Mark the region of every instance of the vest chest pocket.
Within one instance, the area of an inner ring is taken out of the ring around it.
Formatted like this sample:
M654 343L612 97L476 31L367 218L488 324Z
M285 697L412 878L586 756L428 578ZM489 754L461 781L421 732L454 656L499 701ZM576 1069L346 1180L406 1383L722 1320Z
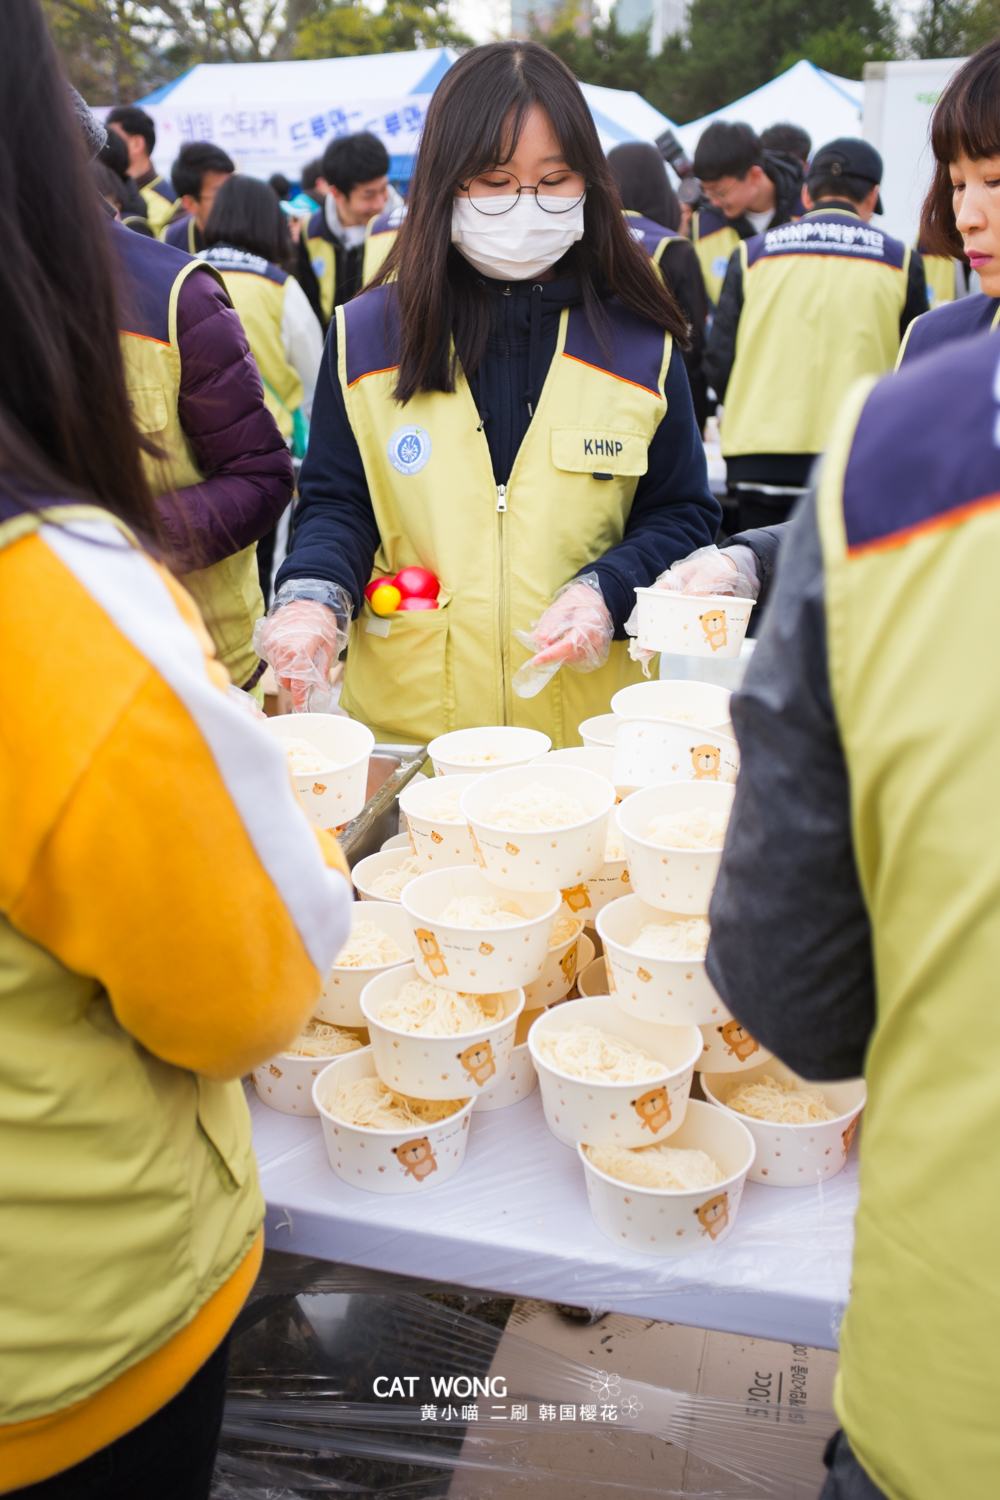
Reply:
M143 432L159 432L166 428L168 420L166 399L162 386L129 387L129 397L133 419L137 428Z
M591 474L605 474L616 477L639 477L647 472L649 433L598 426L585 426L553 428L551 434L551 458L554 466L563 471Z

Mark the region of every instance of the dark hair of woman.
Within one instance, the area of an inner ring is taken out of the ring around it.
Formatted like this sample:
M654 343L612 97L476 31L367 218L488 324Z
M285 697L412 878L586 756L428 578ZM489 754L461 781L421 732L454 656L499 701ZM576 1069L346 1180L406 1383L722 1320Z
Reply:
M5 0L0 74L0 306L0 488L25 509L67 496L100 504L153 542L162 542L161 524L142 467L139 436L132 422L119 341L119 322L108 219L91 172L82 132L38 0ZM45 180L49 190L39 195L38 180Z
M253 177L237 174L226 180L218 189L204 231L205 246L220 244L230 245L281 266L291 257L291 242L286 219L273 190L267 183Z
M922 207L920 227L921 248L927 253L964 259L963 241L955 222L950 165L963 155L975 161L1000 155L1000 37L978 50L950 79L934 111L931 128L931 143L936 163L933 181Z
M644 142L630 142L615 147L607 154L608 165L615 180L624 208L638 213L661 225L676 231L680 225L681 213L679 201L667 177L664 161L656 147Z
M632 237L586 101L572 72L551 52L534 42L506 41L477 47L464 54L447 72L431 99L408 197L409 211L396 241L374 284L396 280L400 326L400 368L394 398L405 403L418 391L454 391L458 365L469 375L477 369L489 336L491 303L479 276L451 243L452 208L457 184L511 160L528 110L535 104L546 110L568 165L586 179L585 236L558 262L558 273L579 277L586 314L596 336L604 344L609 324L600 299L612 293L630 310L670 333L686 347L686 320L645 253Z

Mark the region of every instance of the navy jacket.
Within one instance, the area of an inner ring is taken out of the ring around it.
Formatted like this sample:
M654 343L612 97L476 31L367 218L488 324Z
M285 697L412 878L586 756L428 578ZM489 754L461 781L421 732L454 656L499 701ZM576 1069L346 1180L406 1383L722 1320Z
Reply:
M624 540L586 570L596 572L619 639L635 603L634 587L648 585L676 560L715 540L722 510L708 488L704 450L695 421L687 375L681 355L675 349L666 381L667 411L649 447L647 473L639 480ZM379 539L363 464L347 415L337 372L336 323L330 329L314 402L308 453L301 472L292 547L276 578L276 589L294 579L323 579L343 585L358 606L371 573ZM491 296L492 332L483 360L469 381L487 437L496 483L506 483L555 351L561 309L582 301L578 280L568 277L540 284L485 282Z

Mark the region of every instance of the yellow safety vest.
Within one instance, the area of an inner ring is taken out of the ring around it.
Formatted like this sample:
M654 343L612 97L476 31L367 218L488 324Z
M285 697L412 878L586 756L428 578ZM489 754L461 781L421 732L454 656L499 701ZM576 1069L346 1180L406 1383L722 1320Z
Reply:
M366 233L363 256L363 285L368 286L385 261L393 245L406 213L406 203L399 204L370 220L366 228Z
M136 426L156 443L166 456L162 461L143 455L147 476L156 497L205 482L178 416L178 402L181 380L181 356L177 341L177 302L181 286L189 274L198 270L217 277L216 273L178 250L122 228L112 227L127 276L126 291L121 300L124 325L120 331L126 378ZM247 681L260 664L252 645L253 624L265 611L257 570L255 543L206 568L184 575L183 582L199 605L221 661L237 686Z
M861 376L879 374L892 368L900 345L900 319L906 300L910 249L846 210L819 210L740 244L744 301L739 323L734 364L726 392L721 430L723 456L751 454L816 454L825 449L833 419L849 387Z
M696 250L701 267L707 295L713 305L718 303L729 260L733 251L741 242L740 236L730 221L718 210L707 208L693 213L691 224L691 238Z
M146 205L148 223L157 237L161 237L180 204L180 200L174 195L172 184L159 174L154 180L138 190Z
M5 1061L0 1080L0 1195L4 1203L4 1376L0 1420L25 1422L93 1394L181 1330L247 1255L264 1211L253 1156L249 1115L240 1082L217 1082L159 1060L121 1028L99 980L66 968L53 954L21 933L0 912L0 972L3 976L0 1039ZM66 1281L36 1275L39 1245L56 1238L65 1242ZM38 529L46 517L27 513L0 525L0 552ZM84 520L125 527L96 506L58 507L59 521ZM53 740L53 786L58 785L68 763ZM117 1313L108 1320L108 1275L121 1290Z
M995 797L1000 669L992 628L1000 522L1000 463L995 447L997 341L968 339L878 385L861 412L871 381L852 394L838 418L823 468L818 512L824 562L827 647L833 703L849 774L854 855L872 926L877 1018L865 1066L869 1097L862 1128L861 1183L850 1302L842 1328L836 1407L855 1453L889 1500L995 1500L1000 1472L998 1247L1000 1240L1000 1067L994 1042L1000 950L1000 813Z
M956 301L955 276L955 261L950 258L926 254L922 258L928 294L928 306L934 308L948 302Z
M383 739L420 743L450 729L504 723L541 728L557 746L579 743L578 722L606 710L614 691L641 676L624 643L613 643L607 665L587 675L563 668L537 697L523 700L512 691L511 676L531 654L512 634L538 620L556 590L622 540L638 479L647 469L647 448L666 410L664 384L672 350L672 338L614 304L607 306L612 326L610 359L603 355L581 309L563 310L555 355L507 485L498 490L480 417L463 374L454 393L419 393L402 407L393 400L396 370L393 287L371 289L337 310L339 372L348 416L360 448L381 541L372 576L392 574L406 564L430 568L442 585L439 610L377 617L366 603L352 629L341 703Z
M218 245L200 253L199 258L218 272L241 319L248 342L264 384L265 401L286 441L293 435L293 412L300 406L303 398L303 385L298 373L287 361L281 336L283 305L287 287L291 279L285 271L259 257L226 245Z

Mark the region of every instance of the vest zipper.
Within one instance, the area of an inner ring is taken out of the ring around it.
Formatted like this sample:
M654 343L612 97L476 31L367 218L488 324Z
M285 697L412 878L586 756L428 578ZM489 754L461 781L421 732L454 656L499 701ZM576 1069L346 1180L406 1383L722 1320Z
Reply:
M500 483L497 487L497 514L499 569L499 578L498 599L500 631L501 698L503 711L503 723L507 725L508 719L506 689L506 649L505 626L505 584L504 527L503 518L507 511L507 486Z
M505 513L507 509L506 498L506 486L501 484L497 486L498 499L497 508L497 512Z

